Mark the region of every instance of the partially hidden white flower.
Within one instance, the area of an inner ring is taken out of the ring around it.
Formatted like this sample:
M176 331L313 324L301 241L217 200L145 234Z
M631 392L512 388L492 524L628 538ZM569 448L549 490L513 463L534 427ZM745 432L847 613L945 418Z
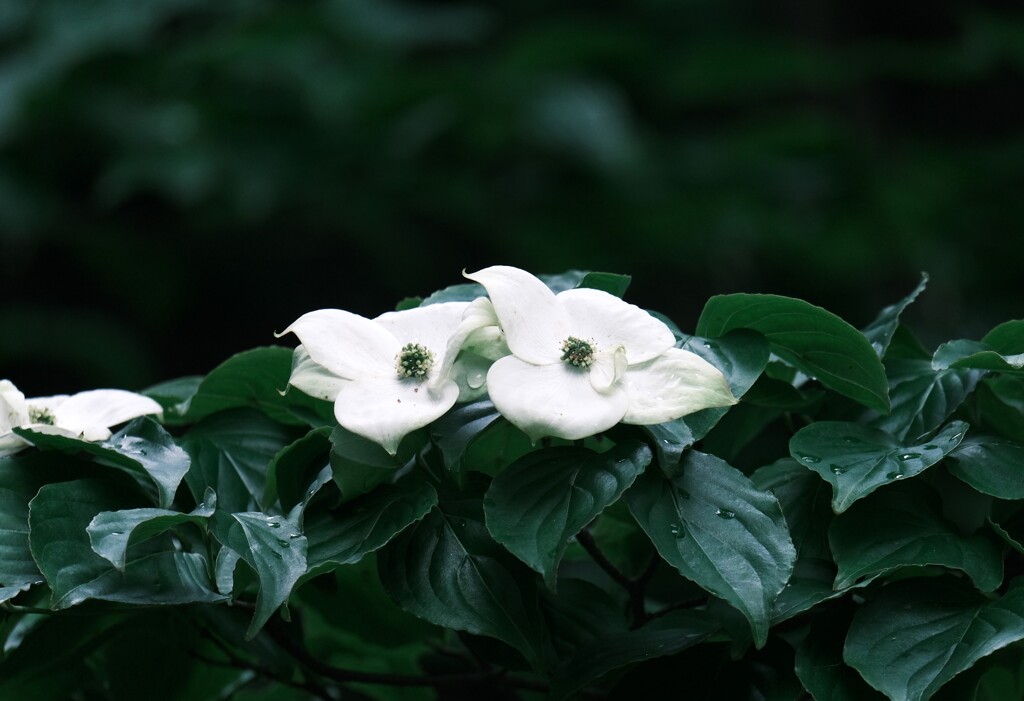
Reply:
M643 310L601 290L578 288L554 294L544 283L526 271L507 266L493 266L465 276L485 286L512 354L494 362L487 375L488 393L500 413L534 440L547 436L574 440L598 434L621 422L642 425L661 423L707 408L728 406L737 403L722 372L694 353L674 347L675 337L665 324Z
M467 398L481 389L487 366L480 372L479 365L491 362L479 353L490 351L484 327L497 323L493 312L487 304L448 302L383 314L372 320L343 310L330 309L318 310L303 315L278 336L293 332L302 344L296 348L289 384L314 397L334 401L335 416L341 426L380 445L391 454L395 454L402 437L436 420L461 398L463 385ZM459 360L459 351L475 332L479 332L472 345L474 359L469 363Z
M27 399L10 381L4 379L0 384L0 456L13 454L31 445L29 441L14 433L13 428L26 428L39 432L55 434L92 441L107 440L111 435L111 427L144 415L162 415L161 404L146 396L118 389L101 389L85 391L72 395L60 395Z

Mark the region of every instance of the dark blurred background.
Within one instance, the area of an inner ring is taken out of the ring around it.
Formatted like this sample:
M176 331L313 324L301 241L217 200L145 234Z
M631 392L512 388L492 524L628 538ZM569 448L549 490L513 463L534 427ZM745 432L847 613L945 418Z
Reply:
M787 294L820 304L859 326L912 289L925 270L932 283L906 317L926 340L979 336L998 322L1021 316L1024 203L1024 8L1019 1L969 0L846 3L820 0L633 0L627 3L217 0L9 0L0 7L0 371L31 395L109 386L135 389L182 374L203 374L235 352L274 342L272 334L311 308L338 307L373 316L404 298L461 281L460 271L505 262L542 274L580 268L632 274L630 301L665 312L691 330L708 295L739 291Z

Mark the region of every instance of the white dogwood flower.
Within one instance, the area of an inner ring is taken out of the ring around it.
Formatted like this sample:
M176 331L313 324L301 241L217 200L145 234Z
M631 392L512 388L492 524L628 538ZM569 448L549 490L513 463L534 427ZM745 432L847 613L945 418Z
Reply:
M727 406L737 403L722 372L696 354L674 347L675 337L665 324L641 309L601 290L577 288L555 294L531 273L509 266L494 266L465 276L485 286L512 354L493 363L487 375L488 393L500 413L534 440L546 436L575 440L599 433L619 423L647 425L665 422L706 408Z
M104 441L112 435L110 428L143 415L159 415L163 412L160 404L146 396L118 389L101 389L85 391L72 395L60 395L27 399L12 383L4 379L0 384L0 456L12 454L30 446L30 442L13 432L13 428L27 428L35 431L61 435L92 441Z
M468 302L448 302L383 314L372 320L343 310L328 309L309 312L298 319L281 334L294 333L302 343L296 350L290 384L312 396L334 401L335 416L341 426L379 444L394 455L403 437L412 431L427 425L445 413L460 397L456 359L462 345L473 331L481 329L488 317L476 313L464 324L463 317L474 308Z

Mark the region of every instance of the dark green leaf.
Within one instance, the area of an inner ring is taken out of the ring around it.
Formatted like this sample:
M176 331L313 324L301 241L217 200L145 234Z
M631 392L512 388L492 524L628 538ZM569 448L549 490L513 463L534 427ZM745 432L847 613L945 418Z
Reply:
M554 664L573 654L580 648L606 636L626 632L629 627L622 600L616 598L608 591L586 580L567 577L560 580L558 596L550 590L541 592L542 609L547 623L551 645L550 653Z
M314 510L305 517L304 530L309 543L307 562L310 577L337 566L358 562L367 554L382 547L403 530L420 519L437 504L437 494L429 484L415 475L409 475L393 484L383 485L369 493L347 502L332 510Z
M972 435L960 443L957 448L947 456L947 463L951 473L980 492L1004 499L1024 499L1024 444L995 436L976 436Z
M997 534L1001 538L1012 548L1018 552L1024 555L1024 508L1014 514L1002 517L990 519L989 524Z
M425 441L425 431L417 431L406 436L399 445L396 455L391 455L378 444L338 426L332 432L330 438L332 449L330 457L334 480L340 491L343 500L349 500L369 492L379 485L394 480L397 471L413 459Z
M941 686L985 656L1024 637L1024 581L1017 580L1001 599L990 599L977 593L965 582L948 578L904 580L887 585L856 613L850 626L844 652L845 661L857 670L867 682L894 701L924 701L932 696Z
M120 469L133 477L147 493L151 494L160 508L169 508L181 481L190 468L189 456L159 424L149 417L140 417L130 422L120 431L103 443L96 443L60 435L38 432L25 429L16 429L17 433L29 439L41 450L57 450L69 453L86 453L95 457L101 463Z
M219 508L232 513L264 509L270 505L264 503L265 483L269 464L282 448L294 439L291 431L254 410L238 409L210 416L189 430L180 441L191 457L192 468L185 478L196 500L201 500L206 488L212 488L218 496Z
M583 279L589 274L587 271L572 269L559 274L547 275L549 274L543 274L536 276L556 294L566 290L578 287Z
M470 443L482 432L501 417L490 400L485 400L457 406L433 423L430 428L432 440L441 451L447 469L453 469L458 465Z
M551 699L561 699L577 691L608 672L636 663L663 656L673 655L703 641L718 629L718 624L708 616L698 611L674 611L651 622L637 630L606 634L580 649L557 666L552 673Z
M955 525L943 518L940 496L929 486L918 480L893 485L856 504L834 520L829 530L829 539L839 572L835 582L835 589L845 589L864 577L873 577L906 566L938 565L961 570L973 580L977 588L983 591L992 591L1002 583L1002 549L987 535L961 535Z
M953 421L930 440L919 444L905 444L883 431L854 423L822 421L810 425L800 430L790 441L790 452L795 459L820 475L833 486L832 508L837 514L845 511L851 504L882 486L917 474L937 463L960 443L967 428L965 422Z
M193 523L201 525L212 515L216 507L216 494L208 489L203 500L192 512L187 514L164 509L144 508L102 512L94 517L87 527L90 541L93 551L111 563L117 569L123 571L125 567L127 551L129 546L153 537L184 523Z
M936 350L932 360L932 367L936 370L944 370L950 368L962 368L1016 374L1024 373L1024 354L1002 355L983 342L967 340L955 340L940 345Z
M827 529L833 518L829 502L829 487L818 477L791 458L783 458L754 472L751 479L757 489L772 492L778 500L783 511L790 534L799 557L808 556L812 558L830 559L830 550L827 538Z
M270 462L267 475L264 503L271 504L279 500L285 512L304 501L310 484L324 467L329 464L329 455L332 447L329 438L332 428L322 427L313 430L282 449Z
M761 375L770 357L769 346L763 335L742 328L727 330L715 336L706 337L688 336L680 346L698 355L716 367L725 375L734 396L738 399L743 397ZM703 438L730 409L723 407L703 410L682 418L690 430L695 440Z
M936 371L925 361L892 361L889 365L893 386L890 392L892 412L871 421L870 425L887 432L902 440L917 440L941 426L956 410L975 388L981 376L981 372L964 369L951 369Z
M885 356L890 343L899 325L899 318L902 313L920 294L925 288L929 279L927 273L922 273L920 282L910 294L895 304L885 307L871 323L863 329L863 333L880 358Z
M491 539L485 527L479 497L445 500L418 523L405 530L377 553L381 580L390 597L405 610L434 624L499 639L515 648L535 666L541 665L542 627L537 606L537 587L532 573Z
M245 638L249 641L255 636L278 607L285 603L299 578L307 571L307 539L300 531L296 522L297 514L288 517L268 516L260 512L231 514L244 533L247 547L238 549L239 553L256 572L260 583L256 604L256 609Z
M750 623L756 643L760 646L766 642L772 604L784 587L793 569L796 555L779 503L772 494L755 489L749 479L720 459L690 450L683 459L681 474L669 481L655 471L647 471L624 496L632 514L654 543L660 555L684 575L740 610Z
M486 525L492 536L531 568L542 574L548 586L554 589L558 566L569 540L608 506L616 501L652 460L651 450L638 440L617 445L603 454L573 447L551 448L530 453L516 461L494 479L484 498Z
M186 376L154 385L142 391L143 394L156 400L164 409L162 423L172 425L183 423L191 399L198 389L204 377L200 376Z
M221 411L240 408L249 408L259 410L277 422L296 425L304 422L295 417L289 407L294 401L291 392L283 396L290 378L293 353L293 349L276 346L267 346L253 349L236 354L211 371L201 382L190 402L186 414L187 419L194 422Z
M773 352L825 386L884 414L889 408L888 388L884 369L874 349L864 335L835 315L801 300L772 295L736 294L712 297L705 306L697 326L697 334L713 339L737 328L748 328L759 332L767 338Z
M433 304L448 302L471 302L477 298L486 296L485 288L477 283L463 283L453 285L432 293L421 302L419 306L427 306Z
M587 272L575 287L581 288L589 288L601 290L620 298L624 297L631 281L631 276L619 274L599 272Z
M884 701L884 697L866 683L857 672L843 662L843 648L848 621L846 611L838 611L816 619L811 625L807 635L795 645L795 671L802 684L813 697L814 701Z
M982 424L986 430L993 431L1020 442L1024 442L1024 379L1016 376L1001 375L987 378L980 383L976 392L977 402Z
M1024 352L1024 320L1012 320L999 325L993 329L982 338L982 342L997 353L1004 355L1015 355Z
M775 601L771 613L772 625L791 619L800 614L813 608L819 604L845 595L848 590L838 591L833 588L836 572L835 564L830 560L802 556L796 561L793 572L786 586Z
M87 527L97 513L131 507L135 499L133 494L117 488L109 481L79 480L43 486L30 504L29 539L33 555L52 590L52 608L61 609L92 599L138 604L173 604L220 601L224 598L212 590L205 559L199 554L171 551L157 552L136 558L130 556L122 573L92 550Z

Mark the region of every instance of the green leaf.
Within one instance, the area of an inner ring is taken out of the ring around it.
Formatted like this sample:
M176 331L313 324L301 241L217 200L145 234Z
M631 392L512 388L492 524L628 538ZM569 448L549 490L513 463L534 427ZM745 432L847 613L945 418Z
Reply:
M619 274L600 272L588 272L583 277L576 285L577 288L588 288L601 290L620 298L624 297L631 281L631 276Z
M286 602L294 586L307 569L307 539L301 532L296 522L297 514L288 517L270 516L260 512L232 513L232 518L240 525L248 547L238 549L239 554L256 572L260 583L254 615L246 634L246 640L250 640L257 634L277 608Z
M144 508L102 512L96 515L88 525L87 530L93 551L111 563L116 568L122 572L125 568L127 551L129 546L156 536L184 523L193 523L204 526L207 519L213 514L216 507L216 494L208 489L202 502L191 512L187 514L164 509Z
M1002 375L988 377L979 384L976 394L981 423L985 430L993 431L1020 442L1024 442L1024 379L1016 376Z
M623 496L633 516L651 539L661 556L685 576L737 608L747 618L758 646L765 645L772 604L784 587L793 569L796 555L779 503L773 495L759 490L741 473L716 457L689 450L684 458L680 475L670 480L650 470Z
M1024 352L1024 320L1012 320L1003 323L993 329L982 338L982 342L996 352L1003 355L1012 355Z
M762 374L770 358L769 344L762 334L741 328L722 333L718 336L706 338L695 336L688 336L680 347L698 355L719 369L725 376L734 397L742 398ZM727 407L702 410L682 418L690 430L695 440L703 438L728 411Z
M329 439L332 429L327 427L313 429L307 434L288 445L275 455L268 467L264 503L271 504L279 499L283 509L287 511L305 500L310 484L324 467L329 464L329 455L332 447Z
M356 563L366 555L384 546L400 532L425 516L437 503L437 494L430 484L415 475L409 475L392 484L384 485L333 510L314 510L306 516L304 531L308 541L308 554L307 558L308 576L313 576L341 565Z
M868 422L873 426L889 433L901 440L917 440L941 426L974 390L981 376L981 372L964 369L951 369L936 371L925 361L898 361L891 361L889 365L893 386L890 392L892 412Z
M834 585L836 589L845 589L863 577L873 577L907 566L937 565L961 570L970 577L980 591L992 591L1002 583L1002 552L994 540L986 535L962 535L954 524L944 518L940 496L929 486L918 480L893 485L856 504L834 520L829 530L829 539L839 571Z
M131 475L161 508L168 508L173 500L179 484L190 468L190 457L159 424L149 417L141 417L132 421L106 441L100 444L61 435L37 432L26 429L14 429L17 433L32 441L40 450L57 450L72 454L81 452L94 456L100 463L114 467Z
M334 480L340 491L343 500L349 500L371 491L377 486L394 480L398 470L415 458L425 441L425 430L417 431L406 436L399 445L396 455L391 455L378 444L338 426L332 432L330 438L332 449L330 457Z
M845 661L860 673L868 683L894 701L926 701L944 684L986 655L1024 638L1024 581L1017 580L1001 599L990 599L977 593L965 582L945 577L928 579L909 579L888 584L856 613L850 626L844 652Z
M405 610L436 625L499 639L519 651L535 667L541 666L543 628L537 607L537 587L532 573L491 539L485 527L479 496L444 499L419 522L405 530L378 553L378 564L381 580L390 597Z
M911 293L895 304L885 307L871 323L863 329L863 333L880 358L884 357L899 325L899 318L902 313L926 288L929 277L926 273L922 273L920 282Z
M203 380L203 376L186 376L154 385L142 391L141 393L157 401L164 408L162 422L166 425L176 425L186 422L185 415L188 409L190 400L195 394Z
M1011 548L1024 555L1024 508L1014 514L998 518L989 519L989 524L1000 538L1004 540Z
M943 370L949 368L968 368L989 371L1017 374L1024 374L1024 353L1004 354L999 353L986 343L967 340L956 340L942 344L936 349L932 362L932 367L936 370Z
M773 626L783 621L791 619L823 602L845 596L848 590L837 591L832 587L836 574L836 566L831 560L802 556L796 561L793 572L786 586L774 602L771 614L771 622Z
M486 292L482 285L475 283L462 283L450 286L431 294L420 303L420 306L426 306L439 303L448 302L471 302L479 297L487 297Z
M430 427L431 437L433 441L441 451L445 466L450 470L455 469L458 465L470 444L474 439L501 417L489 399L467 404L458 405L434 422Z
M888 387L884 369L873 347L864 335L834 314L801 300L771 295L734 294L712 297L705 306L697 326L697 334L706 337L719 337L734 329L747 328L760 332L767 338L774 353L823 385L882 413L889 411Z
M995 436L976 436L972 435L963 441L947 457L947 464L951 473L980 492L1003 499L1024 499L1024 444Z
M52 467L53 457L34 452L28 452L0 459L0 586L4 591L0 600L8 600L34 584L43 582L43 577L32 555L29 544L29 503L41 486L60 477L69 478Z
M808 425L796 433L790 441L790 454L802 464L821 475L833 488L832 508L837 514L845 511L851 504L882 486L918 474L941 460L961 442L968 425L960 421L951 422L931 439L920 444L904 444L886 432L859 424L846 422L823 421Z
M617 445L603 453L572 447L556 447L530 453L516 461L493 480L484 498L486 525L492 536L527 565L542 575L549 587L554 588L559 564L569 540L608 506L616 501L651 461L652 455L648 447L637 440Z
M799 557L830 559L831 553L827 537L827 530L834 517L829 504L829 486L793 458L783 458L770 465L759 468L750 478L757 489L771 492L778 500L783 511L790 534Z
M290 392L283 396L290 379L293 349L276 346L268 346L253 349L236 354L215 368L202 380L188 406L186 419L195 422L215 413L231 409L248 408L259 410L278 423L300 425L304 422L297 418L289 406L296 401Z
M208 487L217 493L219 508L232 513L266 509L269 505L264 503L265 483L269 464L279 451L293 440L292 432L256 411L244 409L238 409L210 416L191 428L180 441L191 457L192 467L185 479L198 502Z
M813 697L814 701L884 701L885 697L869 686L857 672L843 662L843 648L848 622L846 611L837 611L815 619L806 636L795 645L794 669L803 686Z
M92 550L87 525L100 512L115 511L132 504L135 495L115 487L110 481L78 480L43 486L30 504L29 540L32 553L52 591L52 608L62 609L93 599L136 604L175 604L222 601L223 597L212 590L205 559L200 554L172 551L145 553L138 557L129 557L122 573Z
M648 623L640 629L603 635L592 643L583 647L561 662L552 672L551 701L564 698L581 689L594 680L611 671L654 658L676 654L705 640L719 628L718 623L700 611L673 611Z

